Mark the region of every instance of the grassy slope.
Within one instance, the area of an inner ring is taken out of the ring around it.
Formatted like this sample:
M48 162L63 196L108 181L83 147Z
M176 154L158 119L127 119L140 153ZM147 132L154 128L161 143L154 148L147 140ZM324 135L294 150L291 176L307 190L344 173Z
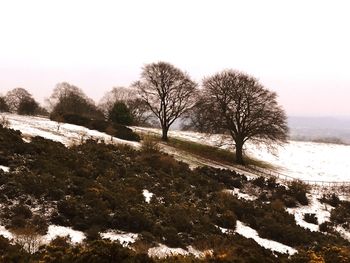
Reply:
M165 144L181 150L191 154L197 156L210 160L221 163L229 165L235 165L235 153L231 151L208 145L202 144L197 142L189 141L182 139L170 137L168 141ZM276 169L272 164L245 155L244 157L247 166L255 166L266 169ZM148 134L147 136L162 143L165 143L160 140L161 136L154 133L153 135Z

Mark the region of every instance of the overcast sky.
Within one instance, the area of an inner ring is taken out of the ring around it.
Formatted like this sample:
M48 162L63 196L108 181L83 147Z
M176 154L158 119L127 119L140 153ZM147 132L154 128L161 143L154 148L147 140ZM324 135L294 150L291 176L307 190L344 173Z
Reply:
M5 94L8 90L18 87L26 88L40 101L49 96L56 83L67 81L83 89L87 94L97 101L114 86L127 86L139 78L143 64L159 61L167 61L188 72L196 81L200 81L203 77L228 68L241 70L258 78L264 86L279 93L279 101L290 115L333 116L350 114L350 5L349 1L295 1L277 1L189 0L151 0L129 1L49 0L36 1L0 0L0 93Z

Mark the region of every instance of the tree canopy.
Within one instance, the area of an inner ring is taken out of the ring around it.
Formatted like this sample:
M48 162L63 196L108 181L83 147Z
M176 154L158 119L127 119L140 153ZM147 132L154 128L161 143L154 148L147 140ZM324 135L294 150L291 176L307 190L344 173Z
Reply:
M281 143L286 142L288 133L287 119L284 110L278 105L275 92L270 91L265 88L253 77L237 71L227 70L209 77L205 78L203 82L203 92L201 100L197 105L196 111L200 116L202 128L212 132L219 132L229 134L232 138L235 144L237 163L243 164L243 146L246 141L250 140L269 145L275 143Z
M190 77L179 69L168 63L164 62L160 62L147 65L143 68L140 81L135 82L133 86L136 87L142 100L143 100L153 114L159 121L162 128L162 139L167 140L167 135L169 128L174 122L177 119L186 113L194 104L194 96L197 84L189 78Z
M93 119L103 119L103 114L97 108L93 100L87 97L81 89L77 87L66 82L62 82L57 84L53 92L48 101L52 109L51 118L55 119L59 116L70 114L77 115Z

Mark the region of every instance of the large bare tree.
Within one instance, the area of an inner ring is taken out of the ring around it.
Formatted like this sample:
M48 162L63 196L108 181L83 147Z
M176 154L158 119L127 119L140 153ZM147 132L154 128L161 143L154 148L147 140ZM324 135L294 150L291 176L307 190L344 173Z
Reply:
M201 101L198 112L202 112L205 110L211 113L203 115L209 125L205 125L213 132L221 132L228 133L234 141L236 153L236 162L240 164L244 164L243 153L243 146L246 141L250 140L269 145L277 143L283 143L287 141L288 133L287 119L284 111L278 104L276 100L277 94L266 89L253 77L237 71L227 70L203 79L203 92Z
M143 68L140 81L135 82L133 86L136 87L142 100L143 100L151 111L159 121L162 129L162 140L166 141L169 128L174 122L177 119L189 110L193 105L194 100L193 98L197 84L189 78L190 77L179 69L168 63L164 62L159 62L146 65Z

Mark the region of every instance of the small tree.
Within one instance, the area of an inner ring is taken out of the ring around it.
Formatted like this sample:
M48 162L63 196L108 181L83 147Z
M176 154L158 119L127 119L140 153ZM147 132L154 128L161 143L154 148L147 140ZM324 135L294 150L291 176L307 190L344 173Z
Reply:
M28 252L33 254L34 253L39 249L40 245L42 245L43 241L40 235L33 227L29 226L27 227L13 230L14 238L14 242L20 246Z
M236 156L236 162L240 164L244 164L243 155L243 146L247 140L253 140L258 143L269 145L273 143L283 143L287 141L288 128L286 115L283 109L277 103L276 98L277 94L266 89L253 77L240 72L231 70L227 70L204 79L203 84L204 88L202 102L200 106L202 110L206 110L209 114L202 115L206 118L207 124L207 129L212 132L221 132L228 133L232 138L235 144Z
M136 87L141 98L155 117L159 120L162 130L162 140L166 141L168 138L167 134L170 126L174 123L174 121L186 113L193 105L193 96L195 92L197 84L191 80L189 76L169 63L161 62L146 65L143 69L140 81L135 82L133 86Z
M133 119L130 111L128 107L122 102L115 102L113 106L108 115L109 115L109 120L115 123L121 124L124 125L130 125L133 123Z

